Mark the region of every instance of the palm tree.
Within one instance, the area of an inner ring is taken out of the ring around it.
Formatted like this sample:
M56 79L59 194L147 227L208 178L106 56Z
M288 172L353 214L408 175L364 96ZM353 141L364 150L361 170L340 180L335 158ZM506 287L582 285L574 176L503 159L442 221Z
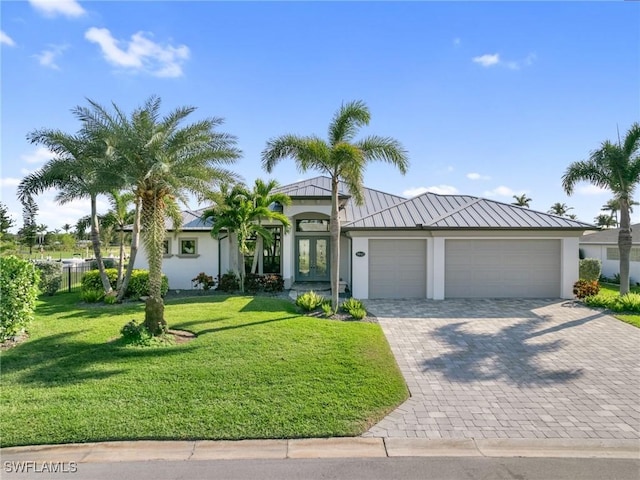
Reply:
M263 220L275 220L281 222L286 232L290 225L288 218L280 212L274 211L268 207L275 204L283 206L287 206L291 204L291 200L289 196L283 193L275 193L272 191L279 187L277 180L269 180L267 183L260 179L256 179L251 194L251 199L255 208L265 215L259 216L257 220L260 226ZM264 255L264 248L265 238L261 235L257 235L254 255L251 272L252 274L258 273L262 274L262 259ZM270 236L267 240L267 247L273 240Z
M68 234L72 227L70 224L67 223L62 226L63 231Z
M600 214L594 218L595 225L599 227L610 228L614 228L617 226L615 220L612 215Z
M320 170L330 176L332 188L331 196L332 200L330 222L331 244L331 273L332 307L336 312L338 305L339 268L340 260L340 229L338 205L339 181L344 181L349 189L354 201L358 204L363 204L363 182L364 170L370 161L384 161L397 167L402 174L406 173L409 164L407 153L398 141L390 137L370 136L354 141L360 127L368 125L370 120L370 111L363 101L351 101L342 105L329 124L328 137L326 141L316 136L285 135L269 140L262 156L263 168L270 173L277 163L284 158L293 158L299 171L303 173L309 170Z
M575 186L579 181L587 181L596 186L610 190L618 203L620 214L620 227L618 239L618 245L620 256L620 294L623 295L629 292L629 279L630 253L632 242L630 222L630 212L634 191L640 180L640 123L634 123L627 133L623 141L618 140L617 145L607 140L601 143L600 148L591 152L588 160L575 162L569 165L562 178L563 187L567 194L572 194Z
M113 190L108 195L111 208L104 216L103 221L107 224L114 225L118 230L119 254L118 269L116 291L120 292L122 288L124 263L125 259L125 236L124 227L133 222L134 212L128 209L133 199L133 194L129 193L123 193Z
M513 195L514 200L516 200L511 204L517 206L529 208L530 207L530 203L532 199L528 197L524 193L520 195Z
M560 216L567 216L568 212L568 211L573 209L573 207L568 207L565 203L555 202L548 211L548 213L553 214Z
M608 200L606 204L601 207L601 211L605 212L609 212L609 216L613 221L613 227L617 227L619 222L618 221L619 202L614 198L609 200Z
M217 182L235 180L235 175L219 165L232 163L240 156L235 137L214 131L223 121L218 118L209 118L182 126L183 121L195 111L195 107L178 107L164 117L160 116L161 99L153 95L129 117L114 104L112 113L93 101L89 101L90 107L76 110L86 123L97 130L108 132L108 146L119 163L120 189L128 189L133 193L138 214L133 229L140 222L141 239L144 244L149 268L149 296L146 302L145 315L145 327L155 336L166 330L163 301L161 296L163 245L166 231L165 218L170 215L176 229L180 228L180 218L176 207L178 200L186 205L191 194L201 201ZM134 260L132 243L131 267ZM126 278L122 288L126 290Z
M45 145L56 156L50 160L40 169L26 176L20 183L18 189L18 198L24 203L27 198L52 188L59 189L55 200L61 205L76 199L89 197L91 205L91 238L94 252L105 293L111 292L111 286L105 271L101 253L99 225L97 210L97 196L110 190L113 178L113 168L108 159L105 142L98 132L84 129L72 136L59 130L44 129L31 132L27 137L32 143Z

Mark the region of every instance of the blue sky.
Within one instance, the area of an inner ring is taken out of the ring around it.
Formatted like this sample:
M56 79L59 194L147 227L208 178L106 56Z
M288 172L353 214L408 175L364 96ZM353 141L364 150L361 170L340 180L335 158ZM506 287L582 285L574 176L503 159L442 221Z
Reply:
M14 197L18 181L50 158L47 152L26 142L25 134L37 128L59 128L72 134L80 127L69 110L90 98L107 106L112 101L129 112L154 93L162 98L165 112L183 104L199 107L191 119L215 116L226 119L221 129L236 136L244 157L232 168L248 181L271 177L260 169L260 154L268 139L285 133L325 135L328 122L343 101L362 99L369 105L373 120L361 133L396 137L409 152L411 166L406 177L385 164L371 164L364 178L367 186L407 197L425 191L476 195L510 203L516 194L527 193L535 210L547 211L554 202L566 203L582 221L591 222L611 195L582 183L570 198L561 189L561 177L569 163L586 158L604 139L614 140L640 118L640 2L261 2L153 1L123 2L31 0L1 2L1 196L20 228L22 221L21 206ZM55 205L53 192L37 197L40 208L37 221L56 229L89 213L88 202L79 201L64 207ZM304 178L289 159L280 163L271 176L285 184ZM640 208L631 219L640 221Z

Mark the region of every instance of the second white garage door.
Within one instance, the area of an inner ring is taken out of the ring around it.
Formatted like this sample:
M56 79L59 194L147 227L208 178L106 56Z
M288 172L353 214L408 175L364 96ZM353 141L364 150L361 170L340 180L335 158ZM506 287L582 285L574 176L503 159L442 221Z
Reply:
M445 240L445 298L560 298L561 257L560 251L560 240Z
M369 240L369 298L426 298L426 240Z

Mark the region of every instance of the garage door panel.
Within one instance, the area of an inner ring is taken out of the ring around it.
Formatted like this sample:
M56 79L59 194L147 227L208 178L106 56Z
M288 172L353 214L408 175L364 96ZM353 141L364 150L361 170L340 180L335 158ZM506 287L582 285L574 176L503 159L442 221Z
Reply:
M446 240L445 245L445 298L510 297L537 298L560 297L560 240Z
M369 240L369 298L424 298L426 294L426 240Z

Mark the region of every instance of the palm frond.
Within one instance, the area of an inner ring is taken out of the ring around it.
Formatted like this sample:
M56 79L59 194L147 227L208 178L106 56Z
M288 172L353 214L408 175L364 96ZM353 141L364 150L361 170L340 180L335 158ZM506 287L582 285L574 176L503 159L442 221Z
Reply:
M339 143L352 141L357 133L359 128L369 124L370 120L370 113L366 104L362 100L357 100L346 103L343 103L338 111L337 111L329 125L328 137L330 145L334 146Z

